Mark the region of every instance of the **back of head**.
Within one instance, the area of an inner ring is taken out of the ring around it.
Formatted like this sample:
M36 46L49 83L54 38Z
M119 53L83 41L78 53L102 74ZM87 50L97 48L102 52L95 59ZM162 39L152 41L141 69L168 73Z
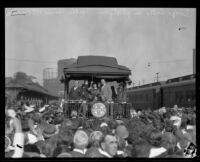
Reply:
M150 146L147 141L143 140L141 140L135 144L133 148L132 155L132 156L139 157L149 157L150 150Z
M155 129L156 130L153 130L150 134L149 138L149 142L152 146L159 147L161 146L162 138L162 133L159 131Z
M42 153L48 157L52 157L53 153L54 149L55 151L56 145L54 145L49 141L45 141L45 147L44 147L42 152L44 152Z
M71 145L73 140L73 135L74 135L72 130L70 129L65 128L61 129L58 135L58 143L64 144L67 145Z
M81 149L83 149L87 147L89 139L87 133L86 132L82 130L78 130L78 132L77 130L74 136L73 142L74 142L75 147L77 147Z
M91 133L89 139L91 145L97 147L101 146L100 145L100 143L98 143L102 140L103 136L103 133L100 131L95 131Z
M175 150L175 148L177 144L177 140L176 135L175 137L172 133L168 132L165 132L162 136L162 145L168 150L168 154L173 154Z
M123 138L127 138L129 135L129 133L126 127L124 126L126 125L119 125L119 127L118 125L116 129L116 133L119 137Z
M92 158L96 158L101 157L100 152L99 154L98 148L92 147L88 149L85 155L85 157Z

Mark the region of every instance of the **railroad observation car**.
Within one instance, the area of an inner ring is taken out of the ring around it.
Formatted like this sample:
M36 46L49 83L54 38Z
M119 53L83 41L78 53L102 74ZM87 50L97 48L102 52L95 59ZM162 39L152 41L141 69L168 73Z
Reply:
M70 65L66 65L63 69L63 74L61 80L65 85L65 90L64 88L65 96L64 109L64 113L68 118L70 113L73 109L77 110L77 111L81 109L81 105L83 105L87 106L87 112L84 116L89 118L91 115L90 113L95 104L90 102L91 101L75 100L69 100L69 85L70 81L77 80L84 80L93 81L97 83L101 81L101 79L105 79L108 83L110 82L114 82L114 81L118 83L123 82L130 82L129 74L130 76L132 71L128 68L124 66L118 64L117 60L113 57L99 56L94 56L90 55L88 56L79 56L76 62ZM119 114L119 112L117 112L119 105L123 105L119 107L121 107L123 111L119 111L123 113L123 117L127 117L130 116L130 110L129 112L130 107L128 103L117 103L113 101L108 104L98 102L96 103L101 103L98 105L108 105L104 107L108 108L107 109L106 112L106 116L107 116L111 118L115 118L115 114Z
M162 104L161 96L162 97L160 92L161 88L161 84L162 86L163 82L155 82L157 83L148 84L140 86L130 88L127 90L127 94L128 102L130 102L131 103L133 108L136 109L156 109L160 107Z
M163 106L168 107L172 107L175 105L177 105L179 107L194 107L196 104L196 100L195 95L196 97L195 90L196 89L195 84L196 82L195 75L188 75L186 76L180 77L172 79L167 80L165 85L162 86L163 98Z

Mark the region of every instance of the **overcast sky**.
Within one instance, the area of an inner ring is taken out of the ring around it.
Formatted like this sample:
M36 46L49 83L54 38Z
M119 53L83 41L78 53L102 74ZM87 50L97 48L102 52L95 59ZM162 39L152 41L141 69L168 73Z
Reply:
M38 81L42 83L44 68L57 68L57 60L69 58L76 58L81 55L96 55L113 56L117 58L119 64L129 67L132 71L131 79L138 84L139 81L145 80L145 83L154 81L157 71L161 81L170 78L193 73L193 50L196 46L196 10L188 8L177 9L131 8L122 8L118 9L112 8L81 8L37 9L6 9L5 29L5 46L5 56L6 60L5 64L6 76L11 76L18 71L22 71L30 75L37 77ZM50 63L38 62L22 62L21 60L46 61ZM150 62L150 66L148 68L148 62ZM12 59L19 59L18 61Z

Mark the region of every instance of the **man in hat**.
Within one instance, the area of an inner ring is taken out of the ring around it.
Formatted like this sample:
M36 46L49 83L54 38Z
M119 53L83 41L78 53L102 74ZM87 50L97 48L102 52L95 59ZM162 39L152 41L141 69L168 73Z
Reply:
M87 134L86 132L82 130L78 130L78 132L77 130L74 136L73 143L74 143L74 147L73 151L72 151L69 153L73 156L71 157L84 157L87 150L86 147L87 149L89 139Z
M101 148L100 147L99 151L102 156L103 157L107 158L111 158L115 156L117 153L117 146L118 148L116 136L109 134L108 134L102 139L104 140L100 142Z
M43 134L44 139L48 139L53 136L57 134L58 134L59 131L54 125L48 124L45 125L42 135Z

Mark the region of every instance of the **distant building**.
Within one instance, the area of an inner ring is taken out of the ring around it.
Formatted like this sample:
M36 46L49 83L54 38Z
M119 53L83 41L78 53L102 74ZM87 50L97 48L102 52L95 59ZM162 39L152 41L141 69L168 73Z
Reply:
M64 91L64 84L61 83L58 78L53 78L51 79L44 79L43 83L43 87L45 88L52 93L61 97L65 94L62 94L63 89Z
M58 95L61 97L64 97L64 83L60 83L62 82L60 80L63 74L63 68L68 65L72 64L76 62L76 59L70 58L72 59L67 59L59 60L57 65L57 69L49 68L44 69L43 72L43 84L44 88L49 89L47 90L56 95Z
M12 77L5 77L5 85L11 82L12 81Z
M57 65L58 71L57 70L58 74L58 78L60 79L63 74L63 70L65 66L67 66L76 62L77 60L73 58L69 58L71 59L67 59L59 60Z

